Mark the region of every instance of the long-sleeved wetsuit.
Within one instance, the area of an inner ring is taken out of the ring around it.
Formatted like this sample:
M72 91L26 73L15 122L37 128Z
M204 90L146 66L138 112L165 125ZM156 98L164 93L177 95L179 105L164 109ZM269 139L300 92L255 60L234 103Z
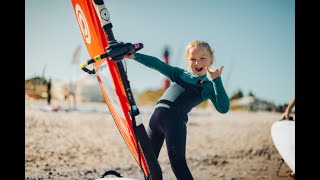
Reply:
M179 180L186 180L193 179L186 162L185 154L187 130L186 126L188 119L187 115L191 110L194 107L198 105L209 98L219 113L225 113L229 111L230 102L222 83L221 77L218 77L212 80L209 80L206 75L200 77L192 72L176 67L171 66L154 57L138 53L134 53L134 59L140 63L148 67L158 71L170 79L173 83L165 92L157 103L155 110L151 117L147 131L149 137L151 141L152 146L157 158L158 157L165 138L169 159L174 173Z

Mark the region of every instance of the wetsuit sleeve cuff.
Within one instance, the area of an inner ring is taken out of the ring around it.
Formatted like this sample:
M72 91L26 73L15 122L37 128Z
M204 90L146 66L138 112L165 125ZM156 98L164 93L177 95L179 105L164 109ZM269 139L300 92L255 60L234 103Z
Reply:
M215 84L217 84L222 83L222 81L221 77L218 77L212 80Z
M144 61L143 57L144 58L148 57L147 56L143 54L139 53L134 53L133 55L133 59L138 61L141 62L139 61Z

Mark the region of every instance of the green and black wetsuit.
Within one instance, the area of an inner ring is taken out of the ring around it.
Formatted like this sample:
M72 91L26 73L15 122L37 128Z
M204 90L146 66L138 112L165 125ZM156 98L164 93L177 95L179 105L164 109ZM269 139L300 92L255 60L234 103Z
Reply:
M212 80L209 80L206 75L200 77L192 72L176 67L171 66L154 57L138 53L134 53L134 59L140 63L148 67L158 71L170 79L173 83L165 92L157 103L154 113L152 115L147 128L147 132L150 139L157 158L158 157L165 138L169 159L174 173L178 179L186 180L193 179L186 162L185 154L187 130L186 126L188 119L187 115L191 110L194 107L206 100L209 98L219 113L225 113L229 111L230 102L222 83L221 76Z

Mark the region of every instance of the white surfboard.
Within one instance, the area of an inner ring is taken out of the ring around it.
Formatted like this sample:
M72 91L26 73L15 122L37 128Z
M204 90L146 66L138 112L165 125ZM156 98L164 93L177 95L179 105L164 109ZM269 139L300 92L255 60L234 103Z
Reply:
M285 120L280 120L282 121L277 121L272 124L271 131L271 135L276 148L283 159L293 172L295 172L295 121Z

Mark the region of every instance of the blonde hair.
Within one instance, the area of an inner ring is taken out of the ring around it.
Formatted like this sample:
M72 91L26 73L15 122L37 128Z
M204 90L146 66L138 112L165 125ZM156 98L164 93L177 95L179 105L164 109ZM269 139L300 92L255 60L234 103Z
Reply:
M185 56L186 61L188 59L189 51L191 48L198 47L202 47L206 49L210 57L210 65L212 65L214 61L214 49L210 47L210 46L207 42L199 40L194 40L190 42L189 42L187 46L186 45Z

